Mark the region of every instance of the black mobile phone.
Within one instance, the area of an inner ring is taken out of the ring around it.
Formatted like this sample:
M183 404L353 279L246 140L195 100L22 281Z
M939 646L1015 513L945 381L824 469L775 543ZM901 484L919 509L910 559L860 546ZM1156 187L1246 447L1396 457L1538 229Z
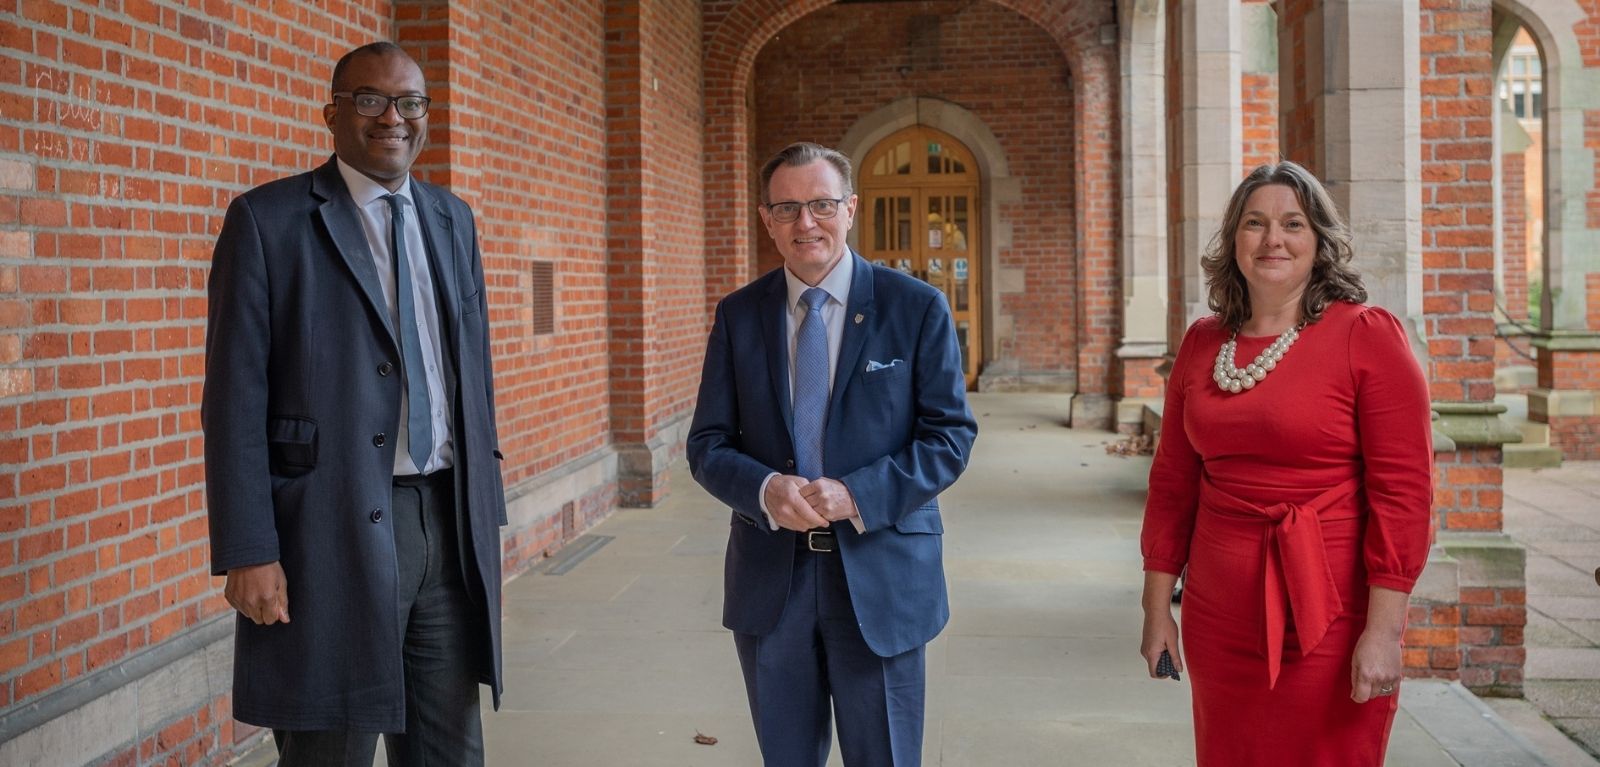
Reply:
M1174 667L1169 651L1163 650L1158 660L1156 671L1157 678L1170 678L1176 681L1181 681L1180 673Z

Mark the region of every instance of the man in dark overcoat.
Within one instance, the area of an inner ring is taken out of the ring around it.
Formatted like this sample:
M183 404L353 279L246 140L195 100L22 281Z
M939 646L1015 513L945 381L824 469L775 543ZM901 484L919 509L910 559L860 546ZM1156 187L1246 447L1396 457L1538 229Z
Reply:
M478 684L490 684L497 707L501 691L499 527L505 523L482 268L472 212L457 196L409 175L426 138L429 101L421 69L398 46L378 42L348 52L335 67L325 117L336 156L314 170L254 188L232 201L216 246L210 279L203 423L213 573L226 576L226 599L237 611L233 707L237 720L274 729L282 765L370 765L383 732L390 765L483 764Z

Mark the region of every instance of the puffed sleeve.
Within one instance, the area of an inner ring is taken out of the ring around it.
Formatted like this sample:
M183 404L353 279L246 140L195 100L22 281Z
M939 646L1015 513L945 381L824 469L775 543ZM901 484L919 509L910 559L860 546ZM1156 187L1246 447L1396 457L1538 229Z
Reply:
M1369 585L1410 593L1425 564L1431 535L1432 463L1430 400L1425 379L1399 321L1383 308L1365 307L1352 324L1348 350L1353 380L1365 495L1370 510L1363 550Z
M1197 512L1202 461L1185 431L1184 406L1190 376L1187 371L1197 356L1204 356L1195 339L1202 324L1215 321L1206 317L1191 326L1181 344L1168 380L1162 417L1160 440L1155 454L1148 481L1148 493L1141 535L1141 547L1145 570L1180 574L1188 560L1190 542Z

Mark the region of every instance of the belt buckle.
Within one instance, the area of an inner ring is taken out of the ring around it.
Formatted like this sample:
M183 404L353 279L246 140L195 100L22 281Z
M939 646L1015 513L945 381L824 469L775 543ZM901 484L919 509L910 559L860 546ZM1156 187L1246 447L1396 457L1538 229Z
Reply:
M825 553L836 551L836 543L834 539L834 534L830 531L807 531L807 547L810 551ZM825 545L819 545L819 540L825 542Z

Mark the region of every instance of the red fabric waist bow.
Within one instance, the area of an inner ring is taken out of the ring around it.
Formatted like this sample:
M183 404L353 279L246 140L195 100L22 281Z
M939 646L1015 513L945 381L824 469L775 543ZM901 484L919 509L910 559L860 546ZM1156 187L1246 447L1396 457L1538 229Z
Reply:
M1284 637L1287 625L1286 612L1292 614L1302 656L1310 654L1319 644L1343 608L1328 560L1320 521L1358 517L1359 509L1327 513L1361 488L1359 479L1352 478L1326 491L1305 504L1281 503L1263 506L1247 502L1217 488L1208 479L1202 482L1200 506L1224 517L1266 523L1263 582L1265 637L1270 689L1274 687L1281 669Z

